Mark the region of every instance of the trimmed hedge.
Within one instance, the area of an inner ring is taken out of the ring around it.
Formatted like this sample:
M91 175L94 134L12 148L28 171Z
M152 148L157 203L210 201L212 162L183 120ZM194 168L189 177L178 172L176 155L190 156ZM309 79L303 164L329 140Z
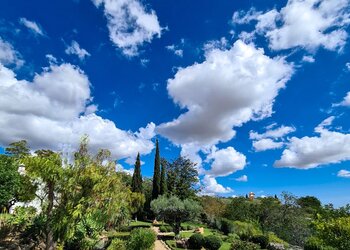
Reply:
M204 238L202 234L197 233L192 235L191 235L188 241L189 247L191 249L201 249L204 244Z
M215 235L211 235L204 237L204 247L208 250L217 250L221 247L222 243L222 242L221 238Z

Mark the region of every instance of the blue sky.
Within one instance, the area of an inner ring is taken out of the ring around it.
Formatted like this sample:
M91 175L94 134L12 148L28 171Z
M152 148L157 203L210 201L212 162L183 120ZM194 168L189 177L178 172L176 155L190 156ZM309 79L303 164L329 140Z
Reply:
M251 191L259 195L272 195L287 191L300 195L315 195L326 203L331 202L338 206L350 203L350 195L347 191L350 186L350 58L349 35L350 13L348 0L234 1L184 1L93 0L37 1L4 0L0 9L0 143L3 148L14 140L27 139L31 148L50 148L68 154L75 148L83 134L89 134L92 152L102 147L110 149L122 168L128 171L132 166L137 152L141 153L143 175L152 176L155 138L160 139L161 155L170 160L181 154L197 162L203 193L222 196L243 195Z

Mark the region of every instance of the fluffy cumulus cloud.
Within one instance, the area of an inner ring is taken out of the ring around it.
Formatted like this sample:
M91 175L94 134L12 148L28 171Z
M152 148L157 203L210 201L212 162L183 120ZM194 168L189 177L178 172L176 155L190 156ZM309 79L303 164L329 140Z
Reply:
M240 126L250 120L262 119L271 115L273 102L279 90L285 86L293 71L292 66L288 64L281 58L268 58L262 49L257 49L252 45L248 45L239 40L229 49L222 49L214 48L206 53L206 58L204 62L195 64L179 70L173 79L168 80L167 90L174 102L187 111L172 121L158 125L157 131L177 144L213 145L219 142L224 142L232 139L235 134L233 127Z
M70 45L66 47L65 53L71 55L77 55L80 60L84 60L86 57L90 56L90 53L84 49L80 47L80 46L77 42L73 40Z
M314 168L318 166L333 163L338 163L346 160L350 160L350 134L346 134L334 131L331 131L325 127L330 125L334 118L335 117L329 117L316 127L315 132L319 135L311 137L306 136L301 138L293 137L289 140L287 147L283 152L280 160L275 162L275 167L287 167L303 169L307 169Z
M226 176L231 174L239 170L245 169L244 168L246 164L246 156L238 152L232 147L226 147L228 148L217 150L214 146L212 150L212 151L207 157L207 161L211 161L211 169L205 173L209 176L215 177L220 176Z
M283 147L284 143L283 142L279 142L273 141L273 140L269 138L264 138L266 139L262 139L255 141L254 140L252 144L254 149L254 150L258 152L260 151L264 151L273 149L277 149Z
M235 179L236 181L241 182L247 182L248 180L248 176L246 175L242 175L242 176Z
M329 50L339 50L343 48L346 42L348 35L345 28L350 22L349 13L349 0L289 0L286 6L279 10L274 9L267 12L259 12L252 9L247 12L235 12L233 16L233 22L239 24L248 23L254 20L256 23L254 33L261 34L265 36L269 41L270 47L275 50L287 49L297 47L302 47L312 51L319 47L323 47Z
M40 25L33 21L31 21L25 18L21 18L20 17L19 22L27 28L36 35L44 36L44 32L40 26Z
M349 91L344 98L343 101L337 104L334 104L334 106L343 106L350 107L350 91Z
M250 131L249 137L253 140L252 144L255 151L264 151L273 149L277 149L283 147L284 143L283 140L282 142L284 136L295 131L295 128L293 127L286 126L282 125L282 126L273 129L273 127L269 126L266 132L261 134L258 133L254 131ZM277 124L273 124L274 126Z
M205 175L201 182L202 186L201 195L216 195L232 193L234 191L229 187L225 187L217 182L217 180L213 177L211 177L207 175Z
M14 49L12 45L4 40L0 37L0 63L4 65L14 65L18 67L22 65L24 63L22 59L21 60L21 55Z
M60 65L53 65L45 69L40 74L36 74L32 81L21 80L17 79L15 73L0 63L0 124L1 128L0 135L0 145L5 146L14 141L24 139L28 140L29 144L33 149L44 148L70 152L75 149L81 137L85 134L89 136L91 150L95 152L100 148L107 148L111 150L114 157L119 159L134 156L139 152L144 154L150 152L153 148L153 144L149 139L153 135L151 131L155 124L150 124L136 133L119 129L114 123L95 114L96 106L91 104L90 82L82 70L70 64L65 63Z
M346 178L350 178L350 171L346 170L340 170L339 172L338 170L337 176L340 177Z
M92 0L97 7L102 6L105 15L107 19L107 23L109 31L110 40L127 56L136 56L138 53L139 47L146 42L150 42L155 36L160 38L162 30L155 11L151 10L147 10L145 6L143 6L141 2L137 0Z

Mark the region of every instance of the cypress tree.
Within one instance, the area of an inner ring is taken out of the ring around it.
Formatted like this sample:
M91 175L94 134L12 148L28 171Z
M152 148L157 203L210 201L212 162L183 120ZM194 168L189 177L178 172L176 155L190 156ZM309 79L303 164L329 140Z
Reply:
M153 184L152 195L152 199L157 199L160 193L160 158L159 147L158 138L156 141L156 150L154 167Z
M167 175L166 173L167 169L166 171L167 161L163 158L162 157L161 164L161 171L160 188L160 194L163 195L167 193L167 188L166 175Z
M134 171L132 178L132 192L135 192L142 193L142 182L141 169L140 154L138 153L135 164Z

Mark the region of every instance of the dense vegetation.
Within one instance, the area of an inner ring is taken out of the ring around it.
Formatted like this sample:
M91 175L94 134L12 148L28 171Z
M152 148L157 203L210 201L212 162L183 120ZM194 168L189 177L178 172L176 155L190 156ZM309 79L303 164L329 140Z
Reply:
M83 138L79 148L71 159L63 159L59 153L48 150L37 150L32 154L25 141L11 143L0 158L0 245L10 249L20 246L26 249L76 249L143 250L153 249L157 234L172 249L188 248L193 249L295 249L318 250L333 249L346 250L350 249L350 205L335 209L331 204L323 206L316 197L308 196L299 198L285 192L279 196L251 199L244 197L230 198L206 196L199 196L198 175L195 164L189 160L181 157L170 162L160 156L159 146L157 140L153 179L142 177L141 160L137 154L133 176L116 171L116 163L108 150L102 149L95 155L90 154L88 148L88 138Z

